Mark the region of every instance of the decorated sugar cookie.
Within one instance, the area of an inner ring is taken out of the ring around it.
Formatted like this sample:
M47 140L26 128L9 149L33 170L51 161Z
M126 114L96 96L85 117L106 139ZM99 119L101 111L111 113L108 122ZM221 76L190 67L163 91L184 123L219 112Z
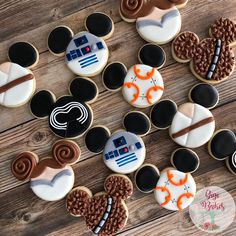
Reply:
M30 104L30 108L33 115L38 118L48 118L49 128L58 136L65 138L74 138L78 137L82 135L89 129L92 124L93 120L93 113L88 103L92 103L96 100L98 93L98 89L96 85L92 80L84 78L75 78L70 84L69 89L70 95L66 95L61 97L56 100L55 95L51 92L46 90L42 90L36 93L33 97Z
M47 158L40 161L39 162L38 157L35 153L29 152L24 152L18 155L15 160L13 160L11 167L12 174L19 180L30 180L30 186L35 195L42 199L46 201L56 201L61 199L65 197L69 191L73 188L74 182L74 172L70 165L75 163L79 160L80 156L80 150L78 146L75 142L67 140L61 140L56 142L53 146L52 151L52 158Z
M83 186L79 186L75 188L68 194L66 202L66 207L68 211L71 215L76 217L83 216L85 220L87 226L95 235L99 235L103 236L108 235L114 235L125 227L128 219L128 209L124 201L129 198L133 192L133 186L131 181L127 176L113 174L108 176L104 183L105 192L98 193L93 196L91 191L87 188Z
M78 33L74 35L72 30L66 26L59 26L52 30L49 35L48 40L48 47L50 51L54 54L58 56L65 54L65 61L69 69L74 73L78 75L87 77L94 76L100 73L106 65L108 60L109 52L106 44L104 40L110 37L114 30L114 24L110 17L103 13L93 13L87 17L85 21L85 26L88 31L83 31Z
M215 84L219 83L227 79L231 75L233 71L235 66L233 50L230 48L236 45L236 25L230 19L224 18L220 18L210 27L209 32L211 38L207 38L200 41L198 37L195 33L187 31L179 34L175 39L172 44L172 54L175 60L182 63L186 63L190 62L190 67L192 72L196 78L203 81L208 83Z

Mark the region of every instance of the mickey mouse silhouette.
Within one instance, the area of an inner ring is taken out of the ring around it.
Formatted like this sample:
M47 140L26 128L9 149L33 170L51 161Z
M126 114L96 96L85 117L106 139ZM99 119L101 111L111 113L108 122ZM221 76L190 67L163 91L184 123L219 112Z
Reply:
M90 190L84 186L80 186L75 188L68 194L66 202L66 206L69 213L74 216L83 216L85 219L87 227L95 234L102 236L109 235L114 235L119 231L123 229L126 224L128 217L128 210L124 200L128 199L132 194L133 190L133 186L131 180L127 177L123 175L111 174L113 175L108 176L104 183L104 188L106 192L98 193L93 196Z
M93 113L89 105L91 103L95 101L98 95L98 89L96 85L92 80L85 78L76 78L69 84L69 89L70 95L66 95L61 97L56 100L55 95L51 92L47 90L42 90L36 93L33 97L30 103L30 108L33 115L38 118L48 118L49 127L54 133L60 137L65 138L76 138L84 134L87 130L92 125L93 119Z
M52 158L47 158L40 161L38 160L38 156L32 152L24 152L18 155L13 161L11 165L11 169L12 173L17 179L22 180L30 180L30 186L33 192L40 198L47 201L56 201L61 199L65 197L69 191L73 188L74 182L74 172L71 166L79 160L81 152L79 147L75 142L67 140L62 140L55 142L52 148Z
M172 44L172 54L175 60L182 63L186 63L190 62L190 68L195 77L203 81L208 83L215 84L219 83L227 79L232 73L234 69L235 64L234 59L234 54L231 48L236 45L236 24L229 19L225 18L221 18L217 20L210 26L209 33L211 38L207 38L201 41L195 33L188 31L180 33L175 39Z

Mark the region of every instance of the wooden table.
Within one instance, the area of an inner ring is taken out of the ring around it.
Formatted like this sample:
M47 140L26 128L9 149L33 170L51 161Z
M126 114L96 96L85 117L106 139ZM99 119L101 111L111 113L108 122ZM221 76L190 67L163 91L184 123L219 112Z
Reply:
M113 37L107 41L110 52L109 62L117 60L121 61L129 67L138 62L137 53L140 47L145 43L138 35L133 24L129 24L121 20L118 11L118 0L112 0L107 1L101 0L36 0L7 1L0 0L0 39L0 58L3 63L7 58L7 48L11 43L21 40L32 42L38 49L40 54L40 61L34 71L37 81L37 89L48 89L54 92L58 97L68 93L67 87L74 75L66 68L63 57L55 57L49 53L46 43L47 36L53 27L63 24L67 25L77 32L84 30L84 19L90 12L101 11L111 16L115 23L115 31ZM35 119L30 113L27 105L14 109L0 108L0 218L0 236L30 235L92 235L86 228L84 219L70 216L65 209L65 200L54 202L46 202L37 198L29 188L29 184L18 181L13 177L10 171L10 163L17 154L23 151L28 150L35 152L42 158L50 156L52 143L58 139L48 128L47 121ZM118 235L204 235L204 233L198 230L191 221L187 210L181 213L177 213L165 210L156 203L152 194L142 194L135 189L133 196L127 202L129 210L129 218L126 228ZM236 22L236 0L218 0L212 1L200 0L196 1L190 0L186 8L181 10L183 21L182 30L192 30L202 38L207 37L209 25L220 16L229 17ZM124 114L133 108L124 101L120 92L112 93L103 88L100 75L93 78L99 88L99 98L92 106L95 118L94 124L106 125L112 132L122 127L121 121ZM166 89L163 97L175 100L179 104L186 102L189 89L198 82L191 73L187 65L176 63L172 58L170 52L170 43L163 46L167 56L166 65L161 69ZM229 191L235 199L236 195L235 177L226 168L224 162L217 161L210 157L207 151L208 147L204 146L195 150L200 157L201 164L198 170L193 175L197 183L197 188L201 189L205 186L216 185ZM88 187L95 193L103 190L103 181L110 173L103 163L101 155L95 155L86 150L83 138L77 140L82 150L81 160L73 166L76 175L75 186L84 185ZM216 86L220 94L220 102L213 110L217 128L228 128L236 131L236 101L235 97L236 75L236 69L229 80ZM144 139L147 150L146 162L156 164L160 170L170 165L169 160L172 151L178 147L169 137L167 131L158 131L152 127L151 131ZM236 221L231 226L222 235L236 235ZM144 112L149 113L147 108Z

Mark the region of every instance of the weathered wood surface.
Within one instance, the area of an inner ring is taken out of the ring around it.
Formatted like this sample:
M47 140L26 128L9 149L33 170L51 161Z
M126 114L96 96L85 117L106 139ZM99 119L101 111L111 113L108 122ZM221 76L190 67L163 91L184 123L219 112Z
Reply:
M74 76L66 67L63 62L64 58L57 58L48 52L46 44L46 38L51 29L57 25L64 24L69 26L76 32L84 29L84 18L92 11L103 11L110 15L115 23L115 32L112 38L107 41L110 52L109 61L120 60L128 67L137 62L137 52L144 42L138 35L133 24L128 24L121 20L118 11L118 1L86 0L56 1L50 0L30 1L26 0L16 1L8 1L0 0L0 34L1 38L0 49L0 62L4 62L7 58L7 48L13 41L24 40L33 43L38 49L40 53L40 62L33 70L37 80L37 90L44 88L51 90L58 96L68 93L67 88L68 83ZM92 235L87 230L83 219L69 216L66 211L64 200L52 203L43 201L34 196L27 183L17 181L10 173L10 163L18 152L26 150L34 151L42 158L50 155L51 145L58 138L49 131L46 120L36 120L30 113L27 105L20 108L10 109L0 107L0 235ZM188 210L181 213L174 213L161 208L156 203L152 194L145 195L135 190L134 195L127 202L130 215L127 227L118 235L205 235L194 226L188 217ZM198 1L190 0L189 4L181 12L183 20L183 30L191 30L195 32L202 38L207 37L209 24L221 16L226 16L236 21L236 0ZM99 88L99 99L92 105L95 119L93 123L107 125L112 132L122 127L121 121L124 114L134 108L124 102L120 93L112 93L105 90L101 82L101 74L93 78ZM170 55L170 43L163 46L167 55L167 62L161 70L166 87L164 98L172 98L179 104L187 101L187 96L189 89L198 82L191 73L188 66L176 63ZM198 189L205 186L216 185L229 191L236 200L235 176L229 173L223 162L216 161L208 155L206 146L196 149L202 163L194 175ZM104 165L100 155L95 155L86 150L83 138L77 140L82 150L81 161L73 166L76 176L75 186L80 185L87 185L94 193L103 190L103 181L110 172ZM235 95L236 79L236 70L228 81L216 86L220 93L220 102L213 112L216 118L217 128L229 128L236 131L236 99ZM157 165L160 170L170 165L169 158L172 152L177 146L169 137L166 131L159 131L153 128L144 139L147 149L146 161ZM236 235L235 222L221 235ZM143 110L148 114L150 109Z

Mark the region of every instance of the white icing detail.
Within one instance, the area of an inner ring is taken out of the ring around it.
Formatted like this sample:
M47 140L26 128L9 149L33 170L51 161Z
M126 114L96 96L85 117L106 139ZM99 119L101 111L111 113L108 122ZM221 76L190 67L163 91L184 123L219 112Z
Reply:
M236 168L236 152L234 152L234 153L231 158L232 158L232 163L235 168Z
M107 207L107 211L110 212L111 208L111 205L108 205Z
M108 218L109 214L107 212L105 213L103 218L106 220Z
M169 190L171 194L171 198L170 202L163 206L165 208L169 210L175 211L179 210L177 206L177 201L180 196L185 193L190 193L194 195L195 197L196 191L196 184L191 174L188 174L188 179L185 185L177 186L174 185L168 180L167 171L163 171L165 172L162 172L156 186L159 187L165 187ZM164 203L165 201L165 197L167 196L167 192L165 191L155 190L154 193L156 201L160 204ZM184 179L186 175L187 174L176 170L170 170L173 175L173 181L174 181L178 183L180 179ZM182 209L186 208L191 204L194 199L194 197L187 198L185 197L183 198L182 199Z
M95 234L98 234L101 228L102 227L96 227L96 229L94 231Z
M105 220L102 220L101 222L100 220L99 227L103 227L103 226L105 222Z

